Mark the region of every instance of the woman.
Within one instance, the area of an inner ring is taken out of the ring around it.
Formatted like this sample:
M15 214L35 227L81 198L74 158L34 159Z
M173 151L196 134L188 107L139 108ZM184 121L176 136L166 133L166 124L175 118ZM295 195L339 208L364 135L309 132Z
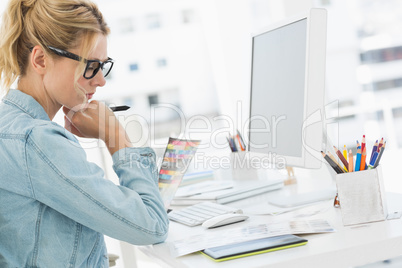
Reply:
M102 234L137 245L159 243L166 239L168 227L167 216L158 190L155 154L150 148L132 148L125 132L110 109L95 100L88 103L98 87L105 86L105 77L111 70L114 61L107 56L107 37L109 29L96 5L87 0L11 0L4 14L0 36L0 78L6 94L0 105L0 267L108 267L107 253ZM113 159L113 167L120 180L120 187L105 179L103 171L97 166L87 161L85 153L73 134L83 137L98 138L104 141ZM65 115L65 129L51 121L61 106ZM16 80L16 89L9 89Z

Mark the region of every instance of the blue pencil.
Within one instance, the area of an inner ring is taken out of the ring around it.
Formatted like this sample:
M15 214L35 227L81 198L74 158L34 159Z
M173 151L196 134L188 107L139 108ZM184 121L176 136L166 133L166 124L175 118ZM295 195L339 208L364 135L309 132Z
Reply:
M356 171L360 171L361 157L361 148L360 146L356 147L358 148L356 157L355 170Z
M383 146L381 148L377 158L375 162L374 167L375 168L378 166L382 156L383 152L385 149L386 142L384 142Z
M374 152L377 152L378 144L378 140L376 140L375 144L374 144L370 158L370 161L369 161L371 164L371 160L373 159Z
M375 163L379 153L377 151L373 153L373 155L372 159L370 163L370 165L374 166Z
M373 169L377 158L378 156L378 152L374 152L373 155L373 156L369 164L368 169Z

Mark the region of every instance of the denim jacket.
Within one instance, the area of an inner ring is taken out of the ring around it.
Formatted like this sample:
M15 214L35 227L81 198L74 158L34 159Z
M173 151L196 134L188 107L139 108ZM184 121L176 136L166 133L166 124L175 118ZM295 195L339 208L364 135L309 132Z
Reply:
M0 267L108 267L107 251L102 234L137 245L152 244L162 242L167 238L168 224L167 215L158 190L155 154L151 148L124 148L113 154L113 168L119 178L120 186L104 178L104 171L96 165L86 160L86 155L75 136L57 124L51 121L42 106L30 96L18 90L10 90L0 105Z

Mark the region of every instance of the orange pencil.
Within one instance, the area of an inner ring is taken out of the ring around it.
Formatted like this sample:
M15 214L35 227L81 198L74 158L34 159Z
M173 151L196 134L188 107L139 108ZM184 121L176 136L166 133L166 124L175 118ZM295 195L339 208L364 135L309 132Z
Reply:
M245 147L244 149L241 139L239 135L236 135L237 141L238 139L238 144L240 145L241 151L245 151Z
M360 171L365 170L366 164L366 147L365 147L362 152L361 159L360 167Z
M349 171L349 172L353 172L354 167L353 166L353 155L352 150L349 150L349 154L348 158L349 168L348 167Z

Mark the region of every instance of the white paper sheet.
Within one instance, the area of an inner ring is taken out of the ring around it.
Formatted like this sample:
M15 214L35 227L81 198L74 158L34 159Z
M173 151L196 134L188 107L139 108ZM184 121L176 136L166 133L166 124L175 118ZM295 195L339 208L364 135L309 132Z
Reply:
M170 243L170 248L173 255L177 257L189 254L203 249L241 242L251 240L288 234L304 234L319 233L334 232L335 230L330 224L329 222L323 219L312 219L310 220L292 220L284 222L254 225L240 228L224 229L217 232L206 233L192 236L185 239L177 240Z

